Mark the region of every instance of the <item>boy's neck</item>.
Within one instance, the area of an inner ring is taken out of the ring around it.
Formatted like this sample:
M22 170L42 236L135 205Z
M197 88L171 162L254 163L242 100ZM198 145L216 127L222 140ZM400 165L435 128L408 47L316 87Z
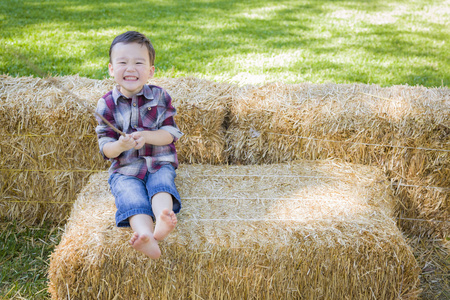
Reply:
M127 98L131 99L134 96L142 92L143 86L139 90L137 93L131 94L124 93L121 86L119 84L118 87L119 92Z

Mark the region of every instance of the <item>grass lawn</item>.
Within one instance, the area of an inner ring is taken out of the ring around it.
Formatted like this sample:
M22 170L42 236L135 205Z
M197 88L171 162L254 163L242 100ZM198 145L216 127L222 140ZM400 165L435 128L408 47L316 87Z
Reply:
M156 61L157 77L191 76L240 84L261 84L274 81L289 83L312 82L357 83L373 83L387 86L399 84L420 85L427 87L450 86L450 0L427 1L423 0L364 0L272 1L258 0L242 1L204 0L184 1L142 0L130 1L108 0L0 0L0 74L23 76L38 75L14 53L22 54L43 70L53 75L71 75L77 73L81 76L98 79L107 77L108 52L110 43L115 36L128 30L136 30L145 33L152 41L157 53ZM0 223L0 299L48 299L46 274L49 256L60 239L61 231L45 224L33 228L9 222ZM450 292L443 292L439 282L434 288L424 291L425 298L444 297Z
M181 0L169 1L155 0L119 1L101 0L97 1L81 0L62 1L54 0L1 0L0 5L1 47L0 72L20 76L33 75L33 71L12 53L20 52L44 70L54 75L80 74L85 77L101 79L107 76L107 55L111 41L116 35L129 30L137 30L149 35L157 51L157 77L174 77L192 75L198 77L241 84L280 81L291 83L305 82L374 83L384 86L398 84L421 85L429 87L450 85L450 5L449 1L393 1L387 0L359 1L232 1L207 0L187 1Z
M49 297L47 290L48 285L47 280L47 271L49 263L48 257L58 243L61 235L61 231L52 227L51 225L44 225L31 227L9 222L0 222L0 299L48 299Z

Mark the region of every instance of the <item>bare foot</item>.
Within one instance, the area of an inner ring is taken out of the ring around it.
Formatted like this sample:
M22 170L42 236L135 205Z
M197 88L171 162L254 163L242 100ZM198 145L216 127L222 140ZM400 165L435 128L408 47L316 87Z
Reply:
M161 241L166 237L167 237L170 232L173 231L177 223L177 219L175 214L174 212L169 210L170 209L164 209L159 217L156 222L154 234L154 238L159 241Z
M134 233L134 234L130 240L130 244L131 244L133 248L151 258L152 259L157 259L161 256L161 252L157 242L153 236L147 234L143 234L139 235L138 233Z

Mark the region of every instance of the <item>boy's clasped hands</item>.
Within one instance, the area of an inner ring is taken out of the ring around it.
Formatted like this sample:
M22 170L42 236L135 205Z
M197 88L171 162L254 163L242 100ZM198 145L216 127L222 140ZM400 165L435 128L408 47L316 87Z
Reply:
M136 132L131 133L133 134L127 134L124 136L120 136L119 140L119 144L121 148L125 151L129 150L133 148L137 150L141 149L144 145L145 143L145 139L142 133L143 132L138 131Z

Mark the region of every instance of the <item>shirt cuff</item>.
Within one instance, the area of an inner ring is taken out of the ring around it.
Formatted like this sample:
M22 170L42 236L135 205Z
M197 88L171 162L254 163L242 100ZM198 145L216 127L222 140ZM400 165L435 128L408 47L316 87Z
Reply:
M184 135L180 130L172 126L161 126L163 127L159 128L167 131L174 136L175 139L179 139L180 137Z

